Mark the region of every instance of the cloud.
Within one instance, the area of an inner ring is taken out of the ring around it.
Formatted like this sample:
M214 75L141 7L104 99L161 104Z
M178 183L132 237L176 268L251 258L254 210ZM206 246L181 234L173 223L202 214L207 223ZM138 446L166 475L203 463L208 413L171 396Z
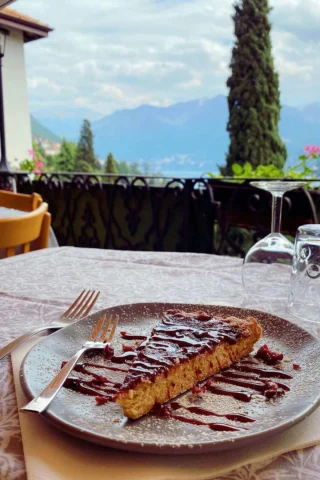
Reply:
M117 99L121 100L125 97L124 93L120 88L115 85L107 84L101 84L103 85L99 85L99 87L101 91L102 94L112 99Z
M173 156L169 157L164 157L163 159L159 160L159 163L168 164L172 163L173 161L174 163L175 157Z
M293 61L289 61L283 58L279 57L277 58L278 64L278 68L280 72L283 76L291 76L295 77L300 76L303 80L310 81L312 78L312 73L314 69L312 65L302 65L297 63Z
M197 87L201 87L202 85L202 83L200 79L198 78L193 78L185 82L181 82L180 85L181 88L186 89L192 89Z
M50 24L55 29L47 39L29 43L25 47L30 106L33 112L49 110L54 105L72 110L80 105L105 115L119 109L136 107L144 103L162 106L195 98L212 97L218 94L227 94L226 81L230 73L229 66L234 41L232 17L234 0L126 0L90 0L75 0L47 2L36 0L19 0L15 6L20 11ZM318 56L320 45L320 0L270 0L274 8L270 17L273 24L272 39L275 63L280 75L281 98L283 104L303 104L314 101L320 101L320 60Z

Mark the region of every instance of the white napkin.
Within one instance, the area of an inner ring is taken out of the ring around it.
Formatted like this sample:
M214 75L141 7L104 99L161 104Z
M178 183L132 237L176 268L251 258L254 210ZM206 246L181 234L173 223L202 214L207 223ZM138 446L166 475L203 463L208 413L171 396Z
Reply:
M183 456L173 456L131 453L97 446L70 436L60 431L40 416L30 413L19 413L23 444L28 480L148 480L207 480L221 475L246 464L270 460L281 454L290 451L311 446L320 443L320 407L312 415L296 426L286 432L266 440L256 445L218 453ZM21 389L19 377L19 373L21 362L28 351L39 339L25 343L12 354L12 363L18 406L19 408L28 401Z

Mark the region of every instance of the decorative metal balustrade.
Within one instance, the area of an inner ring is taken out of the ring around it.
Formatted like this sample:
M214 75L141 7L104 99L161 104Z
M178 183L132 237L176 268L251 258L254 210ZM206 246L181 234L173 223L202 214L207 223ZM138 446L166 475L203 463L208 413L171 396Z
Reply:
M243 256L251 245L270 231L271 205L271 194L254 188L249 185L249 179L240 184L231 179L191 179L101 175L78 173L56 173L44 174L32 180L26 173L2 173L0 177L0 188L9 188L15 184L18 192L25 193L38 192L48 203L52 218L52 225L60 245L68 245L84 247L160 251L184 251L202 253L212 253ZM300 189L286 194L284 200L283 223L283 233L294 236L298 226L305 223L318 223L318 215L320 211L320 189Z

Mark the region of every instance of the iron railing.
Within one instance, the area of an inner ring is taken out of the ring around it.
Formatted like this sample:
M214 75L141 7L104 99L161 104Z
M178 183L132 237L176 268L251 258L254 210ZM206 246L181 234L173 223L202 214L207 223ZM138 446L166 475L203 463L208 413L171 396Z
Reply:
M18 192L25 193L38 192L49 204L53 227L60 245L71 245L81 247L163 251L181 251L235 255L243 257L248 248L256 241L266 235L270 229L271 205L271 195L267 192L251 187L249 178L240 182L232 178L214 179L209 178L187 179L183 178L147 177L127 175L95 174L62 172L42 174L34 179L24 172L14 173L0 173L0 187L9 189L15 186ZM288 192L284 198L283 221L282 231L288 235L294 236L298 226L305 223L318 223L318 215L320 211L320 190L311 187Z

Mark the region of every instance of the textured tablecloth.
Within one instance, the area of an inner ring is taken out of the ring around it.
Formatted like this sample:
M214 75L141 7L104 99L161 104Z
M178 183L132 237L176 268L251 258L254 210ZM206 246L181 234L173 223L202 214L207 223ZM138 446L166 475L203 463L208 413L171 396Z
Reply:
M148 301L157 301L199 303L227 302L237 306L245 306L268 311L298 322L285 311L286 299L249 299L244 296L241 284L241 260L230 257L222 257L184 253L133 252L68 248L64 247L39 251L0 261L0 347L32 327L49 323L62 313L83 288L93 288L102 290L95 309L100 309L119 304ZM0 361L0 480L26 479L16 401L10 359ZM320 446L289 453L263 463L248 465L221 478L220 480L295 480L320 480ZM312 324L304 324L304 327L318 333Z

